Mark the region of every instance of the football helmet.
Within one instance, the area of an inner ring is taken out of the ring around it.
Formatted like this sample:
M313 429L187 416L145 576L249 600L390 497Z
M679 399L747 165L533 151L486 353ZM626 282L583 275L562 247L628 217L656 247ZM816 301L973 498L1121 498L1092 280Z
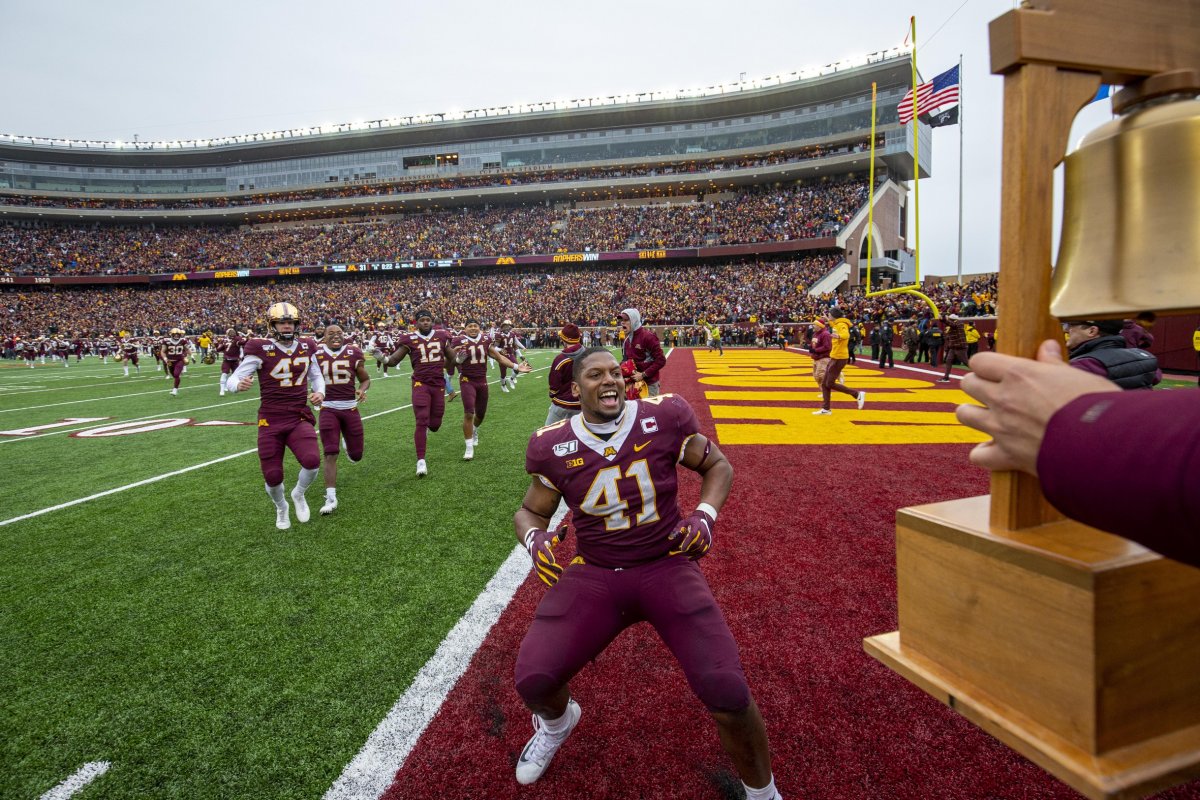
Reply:
M284 302L271 304L268 310L268 328L282 341L291 341L295 336L300 323L300 313L294 305ZM281 334L275 329L279 322L292 322L295 327L292 333L287 335Z
M170 336L178 338L184 336L185 334L184 330L180 328L176 327L170 330Z

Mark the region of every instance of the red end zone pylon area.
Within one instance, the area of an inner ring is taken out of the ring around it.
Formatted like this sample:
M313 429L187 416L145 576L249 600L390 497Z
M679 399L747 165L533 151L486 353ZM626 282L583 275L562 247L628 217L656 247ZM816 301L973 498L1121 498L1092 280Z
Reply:
M777 784L785 797L876 800L883 798L1076 798L1080 796L873 660L862 649L862 637L896 629L894 511L905 506L987 492L987 476L967 463L969 444L979 438L953 421L954 405L965 399L955 384L938 386L933 375L849 367L845 383L869 393L862 412L848 395L837 396L831 417L810 414L821 405L807 356L786 350L730 350L722 357L700 351L674 351L661 384L690 401L706 431L713 431L736 470L733 494L719 517L713 551L701 562L739 643L746 673L769 730ZM709 718L665 648L646 625L629 629L571 684L584 712L580 724L538 784L521 788L513 778L515 759L531 733L530 720L513 687L514 656L545 587L530 575L384 795L391 800L423 798L738 798L742 792ZM698 479L681 480L680 505L689 510L697 501Z

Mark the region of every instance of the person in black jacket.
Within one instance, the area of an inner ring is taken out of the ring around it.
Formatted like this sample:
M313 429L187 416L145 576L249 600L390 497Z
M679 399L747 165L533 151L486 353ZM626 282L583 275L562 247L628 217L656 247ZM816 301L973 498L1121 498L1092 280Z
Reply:
M1137 347L1127 347L1120 320L1096 320L1064 322L1070 366L1105 377L1124 389L1149 389L1162 380L1156 356Z
M879 324L876 329L879 352L878 357L878 364L880 368L889 368L894 367L893 340L896 332L891 318L884 318Z
M925 347L929 355L930 363L931 367L936 368L939 366L939 359L943 342L943 332L937 321L931 319L922 339L922 343Z

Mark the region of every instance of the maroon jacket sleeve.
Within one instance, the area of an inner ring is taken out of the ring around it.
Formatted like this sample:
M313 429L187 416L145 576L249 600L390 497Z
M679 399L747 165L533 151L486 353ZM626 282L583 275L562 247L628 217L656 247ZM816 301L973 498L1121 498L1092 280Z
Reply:
M651 359L644 369L645 379L648 384L652 384L658 382L659 371L666 366L666 358L664 354L658 337L651 331L643 327L638 330L637 335L642 337L644 346Z
M1050 421L1039 453L1038 468L1041 484L1048 500L1067 517L1132 540L1167 557L1200 567L1200 398L1195 390L1176 390L1148 392L1104 393L1080 397L1058 411Z

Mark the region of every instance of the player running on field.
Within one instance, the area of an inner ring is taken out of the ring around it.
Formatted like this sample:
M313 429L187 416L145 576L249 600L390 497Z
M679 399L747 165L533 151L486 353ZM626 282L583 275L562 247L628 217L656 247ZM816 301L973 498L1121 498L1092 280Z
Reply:
M455 357L451 347L451 334L445 330L434 330L432 314L422 309L416 316L417 332L400 334L398 347L385 359L385 366L397 366L406 355L410 357L412 364L412 405L416 421L414 440L417 458L416 475L421 478L429 473L425 457L428 432L435 432L440 428L445 408L445 373L454 371Z
M297 482L290 495L299 521L304 524L311 516L304 494L316 476L320 462L314 414L307 404L318 406L324 401L325 383L315 359L317 346L312 341L298 337L300 314L296 307L288 303L274 303L268 310L269 339L253 338L245 343L243 361L225 383L229 392L245 391L252 386L257 375L260 385L260 405L258 415L258 453L268 495L276 507L276 528L285 530L291 527L289 506L284 491L283 459L285 447L293 452L301 467Z
M323 515L331 514L338 506L336 489L337 461L343 440L349 461L356 463L362 459L364 447L364 429L357 405L365 401L370 382L363 352L356 346L345 342L344 332L339 326L330 325L325 330L322 344L318 347L316 357L326 384L325 398L320 408L319 430L324 454L324 481L326 489L325 502L319 512Z
M692 409L683 398L670 394L627 402L621 366L607 349L592 347L573 359L573 373L581 404L580 414L537 430L528 443L525 465L533 480L514 519L518 539L527 547L539 577L550 585L521 644L516 663L516 688L533 715L534 734L519 756L515 776L522 785L536 782L581 718L580 705L570 697L568 682L627 627L642 620L651 624L682 667L690 687L712 714L723 746L743 782L748 800L777 800L765 728L746 681L734 639L696 561L710 550L717 513L729 495L734 470L717 447L702 434ZM578 539L578 557L563 569L551 550L559 538L545 529L561 498L570 506ZM703 475L698 508L684 519L676 502L678 464Z
M224 396L226 391L225 386L227 376L235 372L242 356L242 351L245 341L238 333L235 328L228 328L224 339L219 345L222 352L221 377L221 384L220 395Z
M191 353L191 345L182 329L178 327L171 329L168 338L164 339L160 347L160 355L167 375L173 379L173 387L169 393L173 396L177 396L180 384L180 380Z
M523 362L523 347L519 334L513 327L512 320L506 319L502 322L500 331L494 343L499 351L503 353L510 362ZM518 371L514 369L513 377L507 377L507 368L503 362L499 362L500 376L500 384L502 391L507 392L511 389L515 389Z
M468 318L463 333L453 339L456 360L461 376L460 385L464 410L463 431L465 442L464 460L472 460L478 441L478 427L482 424L487 410L489 391L487 379L487 360L490 355L504 368L511 368L517 373L529 372L532 368L527 364L517 364L498 349L490 337L482 333L478 320Z
M128 337L122 338L119 346L121 355L123 362L124 376L129 377L129 369L132 364L138 374L140 374L139 357L139 348L138 344Z

